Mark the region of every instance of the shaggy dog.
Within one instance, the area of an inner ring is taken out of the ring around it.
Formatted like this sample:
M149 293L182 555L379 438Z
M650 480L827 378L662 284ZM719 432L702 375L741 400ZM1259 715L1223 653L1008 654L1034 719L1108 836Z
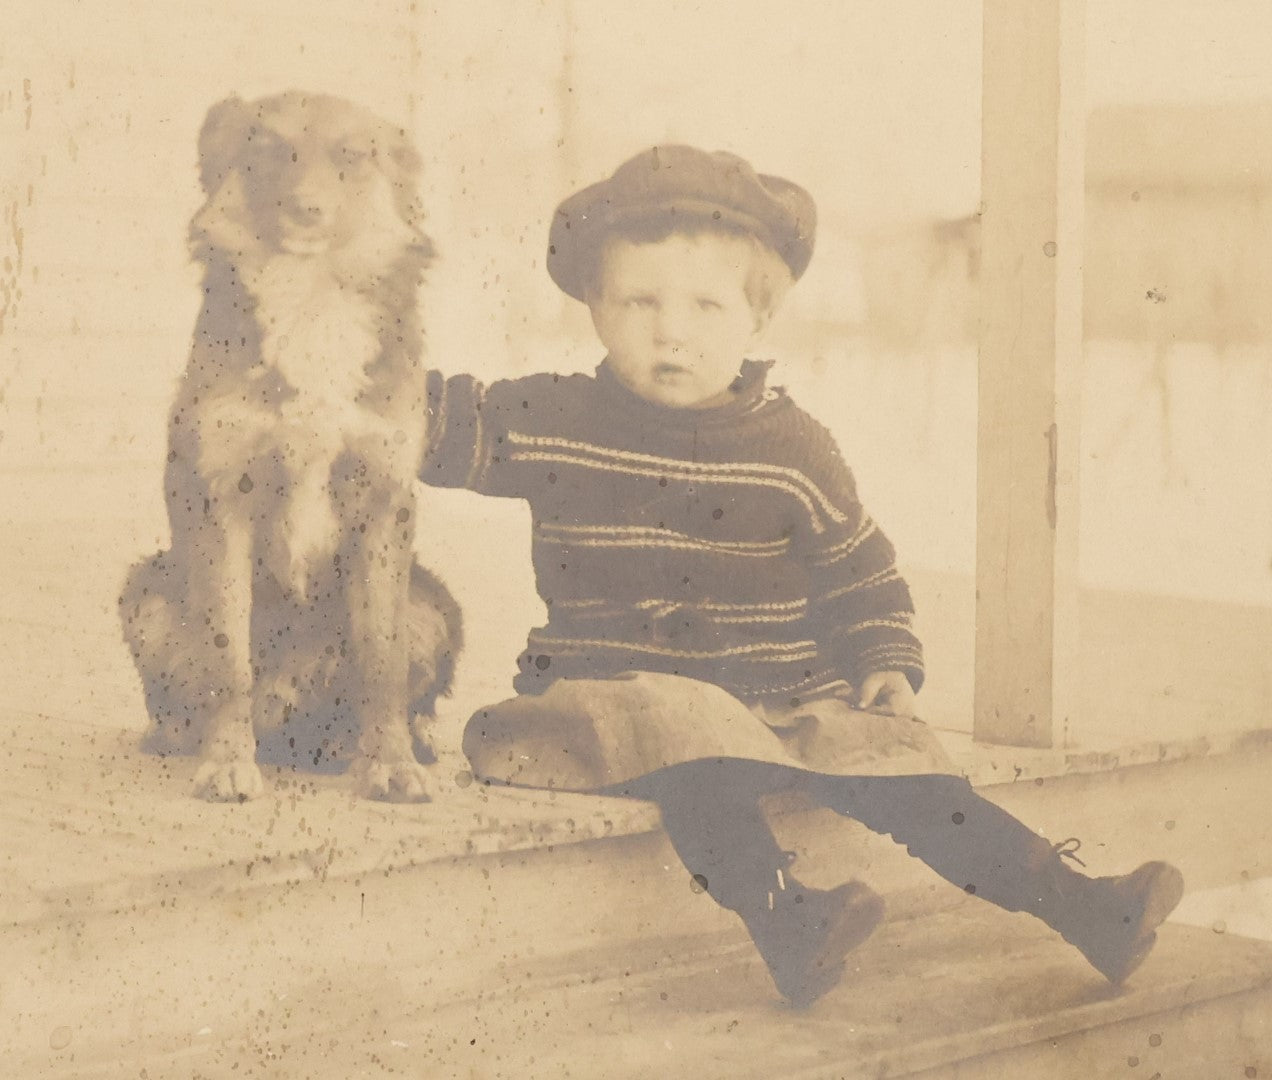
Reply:
M199 753L195 793L211 800L244 800L264 789L257 758L329 771L351 770L361 795L397 800L429 798L422 742L409 717L430 716L436 696L447 691L460 631L456 605L442 584L413 561L414 483L424 449L428 413L415 304L431 247L417 226L418 158L402 131L343 99L292 92L252 102L231 98L211 108L200 136L201 179L208 198L190 226L193 251L207 270L191 356L170 417L165 489L173 546L132 569L120 601L125 633L142 678L152 723L146 745L158 753Z

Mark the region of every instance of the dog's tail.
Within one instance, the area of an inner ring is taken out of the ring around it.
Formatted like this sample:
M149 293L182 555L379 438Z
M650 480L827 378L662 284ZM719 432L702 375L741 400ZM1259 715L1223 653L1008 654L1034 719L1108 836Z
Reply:
M409 690L413 734L416 738L416 755L425 761L432 756L423 726L434 717L437 698L451 693L456 660L462 648L462 619L458 603L440 579L421 565L412 565L407 620L407 635L410 653Z

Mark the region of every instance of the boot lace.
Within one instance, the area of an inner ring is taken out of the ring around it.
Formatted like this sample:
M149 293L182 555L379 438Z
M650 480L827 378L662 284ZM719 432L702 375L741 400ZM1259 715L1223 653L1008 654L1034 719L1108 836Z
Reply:
M1080 839L1075 837L1070 837L1052 846L1052 850L1060 857L1069 859L1085 868L1086 864L1077 854L1082 845Z
M798 852L791 850L782 850L780 854L786 865L775 868L775 872L779 891L784 892L788 889L785 870L795 862ZM775 895L773 890L769 890L767 896L767 906L769 911L773 911L775 907Z

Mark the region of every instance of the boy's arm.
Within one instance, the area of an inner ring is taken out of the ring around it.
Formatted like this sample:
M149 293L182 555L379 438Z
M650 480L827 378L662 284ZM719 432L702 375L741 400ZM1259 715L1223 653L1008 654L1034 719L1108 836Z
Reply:
M494 381L487 387L468 373L447 377L430 369L426 384L426 438L419 478L429 486L466 488L482 494L516 498L529 498L556 480L527 446L540 436L560 434L563 424L577 423L579 415L590 415L588 388L595 381L588 376L539 373Z
M427 374L426 420L427 430L419 478L430 486L468 489L482 494L509 497L524 497L525 474L510 465L507 436L510 423L528 416L523 406L530 395L540 404L546 395L530 393L530 387L542 390L543 377L535 376L496 381L487 386L471 375L461 374L447 377L432 369Z
M488 425L484 423L486 388L474 377L464 374L447 377L435 370L427 372L425 449L419 479L432 486L476 489L490 456Z
M916 693L924 680L923 649L913 630L914 607L908 585L897 570L895 548L860 504L854 480L828 433L820 428L815 464L816 482L838 514L824 521L822 530L809 536L804 547L810 581L810 615L819 649L862 694L863 703L885 707L890 699L905 696L896 678L871 678L876 675L899 673Z

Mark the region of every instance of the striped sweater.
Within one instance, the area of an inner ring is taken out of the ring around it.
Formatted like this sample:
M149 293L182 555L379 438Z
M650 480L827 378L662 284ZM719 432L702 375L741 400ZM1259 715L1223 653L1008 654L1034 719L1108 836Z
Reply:
M674 673L717 684L745 701L798 699L840 679L856 684L872 670L902 670L917 690L923 678L922 649L912 630L913 607L908 587L897 571L893 547L862 508L850 473L829 433L779 390L764 385L768 363L746 362L728 404L707 410L674 409L648 402L627 390L602 363L595 376L537 374L484 387L470 376L429 375L430 435L421 477L428 484L529 500L533 525L533 560L538 590L549 611L548 623L531 631L515 685L519 692L535 692L557 677L601 677L637 669Z

